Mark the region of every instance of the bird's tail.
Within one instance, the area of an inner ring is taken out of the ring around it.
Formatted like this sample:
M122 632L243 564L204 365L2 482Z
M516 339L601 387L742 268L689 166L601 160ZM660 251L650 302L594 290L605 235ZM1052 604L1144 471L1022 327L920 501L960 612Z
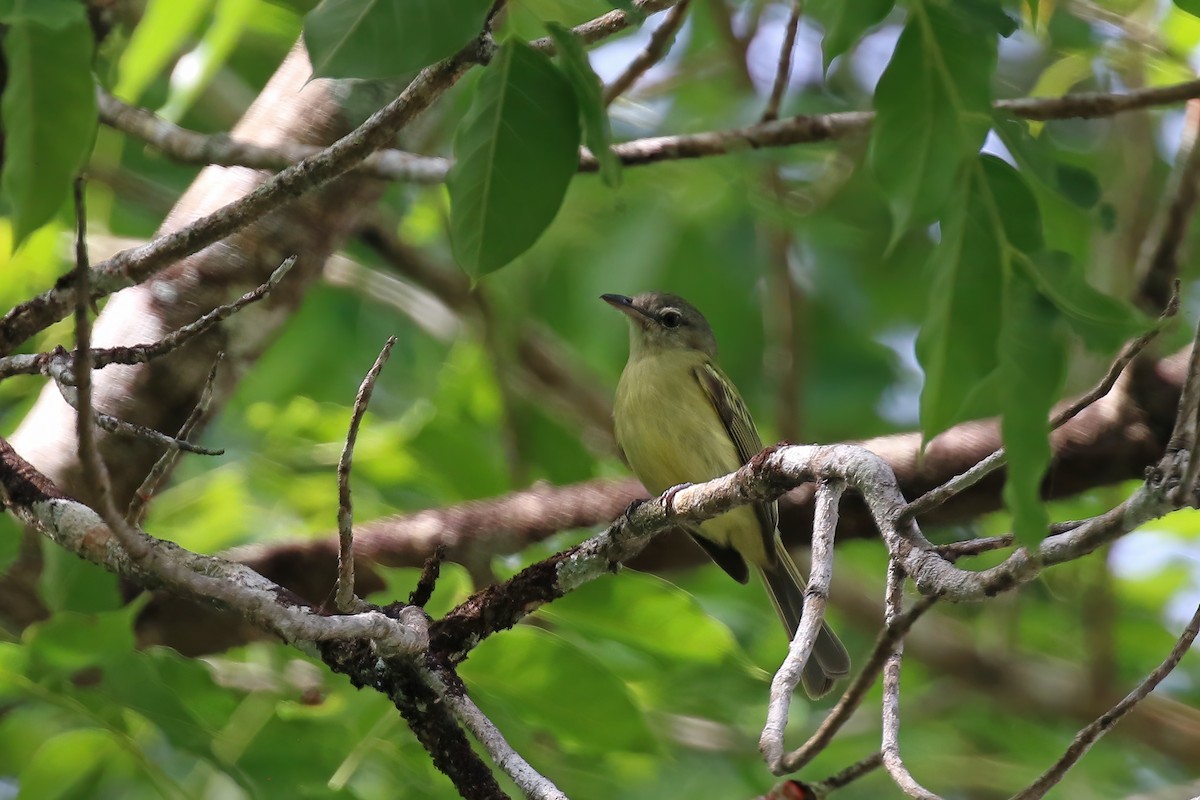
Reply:
M790 638L794 637L802 616L805 588L807 581L802 575L780 540L776 536L776 562L774 566L760 569L769 596ZM850 659L845 647L827 624L823 624L816 639L813 652L802 673L802 680L806 693L814 699L824 695L830 690L837 679L846 676L850 669Z

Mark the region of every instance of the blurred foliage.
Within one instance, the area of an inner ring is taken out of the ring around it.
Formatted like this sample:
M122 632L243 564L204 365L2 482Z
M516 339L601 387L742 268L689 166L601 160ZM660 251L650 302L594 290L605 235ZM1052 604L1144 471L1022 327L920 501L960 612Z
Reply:
M722 363L754 411L766 442L788 425L809 442L863 438L918 426L917 331L942 358L983 351L971 374L942 373L934 400L946 425L970 409L1010 410L1032 396L1022 441L1035 443L1046 404L1095 382L1113 345L1138 322L1111 299L1129 296L1139 248L1167 182L1183 119L1179 106L1111 119L1025 123L988 114L990 98L1111 90L1190 79L1200 28L1188 2L960 3L812 2L801 25L784 115L880 108L874 137L624 169L616 188L591 175L573 177L552 223L522 238L515 261L474 286L489 306L488 328L469 318L440 329L379 293L319 285L204 438L228 451L221 460L185 459L151 512L147 529L204 553L246 543L328 534L336 519L335 468L356 387L389 333L399 338L359 437L353 482L358 520L500 494L542 479L558 483L626 473L608 447L580 437L580 421L540 387L519 385L518 332L527 325L546 332L595 386L614 387L626 353L626 326L597 295L657 288L681 292L703 309L720 337ZM260 644L201 660L133 646L130 606L109 574L45 545L40 597L52 614L42 623L0 635L0 797L447 797L453 794L389 704L280 645ZM665 579L628 572L587 586L481 646L462 669L475 698L522 754L575 798L752 797L773 785L756 751L769 681L786 648L762 594L706 567ZM1200 594L1200 512L1175 513L1087 561L1057 567L1022 592L982 605L936 609L921 623L983 653L1034 659L1045 674L1103 674L1124 690L1160 661ZM305 0L152 0L124 5L93 69L115 93L202 131L225 131L288 51L316 3ZM919 778L949 798L996 798L1031 780L1063 750L1083 721L1021 710L994 693L988 674L946 673L911 647L904 678L904 754ZM756 121L774 76L789 3L696 2L670 56L608 111L615 140L732 128ZM92 154L91 232L147 238L197 171L102 129ZM1153 751L1117 728L1072 773L1059 791L1075 799L1160 791L1194 776L1196 766ZM65 210L33 234L11 198L0 227L0 306L7 309L66 271ZM886 556L876 541L839 546L833 622L860 663L877 632ZM447 189L403 185L389 189L381 213L435 264L454 271ZM456 128L496 86L471 74L405 132L406 146L448 157ZM503 34L531 39L627 4L597 0L512 0ZM878 722L868 706L801 777L819 779L878 748ZM589 51L590 67L610 81L646 43L660 16ZM1131 487L1111 487L1045 508L1051 519L1083 518L1111 508ZM13 431L41 384L16 378L0 385L0 434ZM1200 664L1191 656L1158 692L1188 706L1200 705ZM447 565L429 610L438 615L473 589L468 571ZM1044 363L991 397L977 386L1045 344ZM947 269L980 278L993 290L947 309ZM587 534L576 531L491 565L501 576ZM930 536L940 540L1012 530L1007 512ZM798 744L828 705L796 703L788 740ZM837 794L852 799L895 795L886 778L876 773ZM81 135L86 107L30 106ZM796 330L780 337L784 281L798 286ZM2 19L39 26L36 4L0 1ZM383 601L407 595L415 570L387 570ZM581 62L565 61L580 103L598 102ZM0 565L19 556L19 531L0 517ZM947 257L946 241L982 230L965 260ZM352 242L346 252L366 268L388 272L373 251ZM30 351L68 340L61 324L26 345ZM963 72L931 71L930 55L963 60ZM70 58L41 68L55 78L78 79ZM73 166L41 187L64 198ZM744 60L726 35L725 9L747 48ZM1187 339L1187 324L1160 343L1165 353ZM587 137L603 137L594 114L582 108ZM1002 296L1029 316L997 317ZM794 363L800 407L785 406ZM1040 336L1012 323L1042 320ZM875 103L874 88L901 87Z

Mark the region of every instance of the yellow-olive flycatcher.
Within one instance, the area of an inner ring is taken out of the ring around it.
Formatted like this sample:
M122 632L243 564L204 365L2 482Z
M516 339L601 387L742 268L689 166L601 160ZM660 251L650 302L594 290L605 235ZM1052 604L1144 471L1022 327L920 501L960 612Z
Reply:
M697 309L677 295L650 292L632 297L607 293L601 298L628 316L630 325L630 353L616 392L614 418L617 441L629 465L648 491L656 495L680 484L703 482L735 471L764 448L753 421L737 389L715 363L717 344L710 325ZM758 568L776 610L790 636L794 636L802 616L805 581L777 534L778 506L773 502L739 507L687 529L690 535L724 571L742 584L749 582L748 562ZM815 698L828 692L836 679L848 674L850 663L846 649L827 625L822 627L801 678L807 693Z

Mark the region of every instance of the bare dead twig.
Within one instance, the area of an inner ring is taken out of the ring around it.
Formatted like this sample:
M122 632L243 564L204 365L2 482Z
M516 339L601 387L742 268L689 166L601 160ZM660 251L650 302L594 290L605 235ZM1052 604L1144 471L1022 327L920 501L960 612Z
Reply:
M447 549L445 544L438 544L430 557L426 559L417 583L409 597L408 604L420 608L424 608L431 598L440 574L440 568L446 556Z
M671 46L688 10L690 0L679 0L652 34L648 44L604 90L603 95L603 102L606 107L627 90L650 68L664 58Z
M777 119L784 94L787 88L792 67L793 55L799 24L803 11L803 0L793 0L791 10L779 56L779 62L769 98L766 106L759 121L765 122Z
M89 314L90 297L88 289L90 270L86 239L87 226L85 200L85 182L81 176L74 181L76 285L74 311L76 350L72 360L79 458L84 484L92 491L101 516L129 557L136 562L146 558L149 548L144 535L126 525L123 517L118 514L112 496L108 473L100 455L95 436L96 417L93 413L91 373L91 324Z
M1178 282L1183 247L1200 192L1200 149L1196 145L1200 128L1200 101L1193 99L1187 105L1181 141L1169 187L1165 195L1170 200L1160 214L1151 233L1143 243L1134 275L1140 276L1135 298L1139 306L1149 311L1164 307L1169 301L1172 286Z
M335 606L342 614L365 610L366 606L356 596L354 591L353 518L350 486L349 482L354 450L360 425L365 414L376 382L396 342L396 336L390 336L360 385L355 399L349 428L337 469L339 505L338 514L339 548L338 571L335 595Z
M295 255L284 260L265 282L236 300L217 307L190 323L182 326L154 342L133 345L90 349L93 370L115 364L128 365L144 363L172 352L249 305L266 297L280 282L295 263ZM33 354L19 354L0 358L0 379L20 374L29 375L42 374L52 378L51 369L54 361L65 356L60 350Z
M831 743L833 739L861 704L883 670L894 647L905 637L917 620L937 602L936 596L928 595L917 600L911 608L885 624L877 636L875 646L858 673L847 687L838 702L807 741L799 748L787 754L782 763L782 769L786 772L793 772L808 764Z
M1151 693L1167 675L1172 672L1192 645L1200 631L1200 606L1198 606L1190 621L1165 659L1132 691L1111 709L1079 732L1061 758L1049 769L1028 787L1015 795L1012 800L1035 800L1042 797L1061 780L1065 775L1100 738L1108 732L1139 702Z
M833 542L837 525L839 501L845 490L845 482L839 480L824 481L819 485L812 540L812 563L809 581L805 594L800 624L789 646L788 654L772 680L767 716L760 738L759 748L769 768L776 775L786 774L783 766L784 736L791 699L813 650L816 639L822 627L832 574L833 556Z
M162 482L175 464L181 451L177 448L169 448L154 465L134 494L126 511L125 519L132 526L140 526L145 516L150 501L157 494ZM219 367L224 354L219 354L205 381L199 400L177 433L176 438L185 441L208 412Z
M882 766L882 752L876 751L835 774L813 784L811 788L818 797L824 797L833 791L844 787Z
M898 637L887 656L883 672L883 684L881 761L896 784L905 794L918 800L940 800L939 796L927 790L917 782L904 764L900 754L899 741L900 712L899 697L900 674L903 657L903 640ZM903 587L906 573L895 558L889 561L886 596L885 619L887 625L892 626L903 614Z

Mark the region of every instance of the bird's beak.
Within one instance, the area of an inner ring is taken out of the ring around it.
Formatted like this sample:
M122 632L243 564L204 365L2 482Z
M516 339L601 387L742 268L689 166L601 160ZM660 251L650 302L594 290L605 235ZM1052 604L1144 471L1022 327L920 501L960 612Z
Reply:
M615 294L603 294L601 299L625 314L638 323L644 325L650 317L644 311L633 304L633 299L625 295Z

